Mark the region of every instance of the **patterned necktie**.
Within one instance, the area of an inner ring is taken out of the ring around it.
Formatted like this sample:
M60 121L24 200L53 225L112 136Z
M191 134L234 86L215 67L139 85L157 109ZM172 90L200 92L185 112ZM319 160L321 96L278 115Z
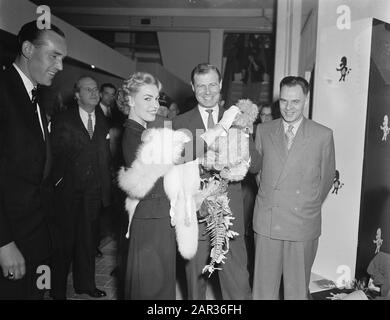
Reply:
M38 109L38 102L37 89L35 86L31 91L31 101L34 106L35 110L36 117L40 124L41 128L43 132L43 138L45 142L46 151L46 155L43 174L43 180L45 180L49 175L51 167L52 161L51 149L50 145L49 134L47 127L47 121L44 113L40 113L42 121L42 126L39 120L39 116L38 114L41 110Z
M37 91L37 87L34 87L31 91L31 102L34 108L34 112L38 121L40 127L42 131L43 139L46 140L45 134L43 126L44 126L40 119L40 114L38 114L40 110L38 108L38 100Z
M288 151L290 149L293 142L294 136L293 130L294 126L289 124L288 129L285 134L286 135L287 143L287 147Z
M93 135L93 128L91 115L92 114L88 113L88 117L87 130L91 139L92 139Z
M213 112L213 110L211 109L207 109L206 112L209 113L208 118L207 125L207 129L210 129L214 127L215 125L212 114Z
M35 106L37 103L37 89L35 86L31 91L32 99L31 97L31 101Z

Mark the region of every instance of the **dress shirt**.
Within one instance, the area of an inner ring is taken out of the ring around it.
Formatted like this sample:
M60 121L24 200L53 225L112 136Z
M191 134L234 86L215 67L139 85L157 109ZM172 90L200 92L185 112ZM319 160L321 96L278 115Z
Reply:
M23 72L14 62L13 64L14 68L15 68L21 77L24 85L30 98L30 101L32 98L32 91L35 87L33 83L31 81ZM42 120L41 117L40 108L38 103L36 103L38 116L43 138L45 141L45 138Z
M293 127L292 131L295 137L298 130L301 123L302 123L303 117L299 120L299 121L293 124L289 123L288 123L283 120L284 130L285 135L288 130L288 128L291 124Z
M80 107L79 108L79 113L82 121L87 131L88 131L88 115L89 113ZM93 131L95 131L95 122L96 124L95 110L91 113L92 125Z
M207 127L209 114L206 110L213 110L212 115L214 122L215 126L218 123L219 109L218 103L217 105L211 108L205 108L198 105L198 108L204 125L207 131Z

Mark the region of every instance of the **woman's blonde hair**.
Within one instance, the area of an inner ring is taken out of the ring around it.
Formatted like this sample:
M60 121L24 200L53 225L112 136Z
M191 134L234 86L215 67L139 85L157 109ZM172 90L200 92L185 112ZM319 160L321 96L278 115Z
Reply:
M122 87L118 89L117 104L119 109L125 114L129 114L130 110L129 101L129 97L135 95L143 85L156 85L159 91L161 90L162 86L160 81L156 77L149 73L143 72L136 72L131 75L128 79L123 81Z

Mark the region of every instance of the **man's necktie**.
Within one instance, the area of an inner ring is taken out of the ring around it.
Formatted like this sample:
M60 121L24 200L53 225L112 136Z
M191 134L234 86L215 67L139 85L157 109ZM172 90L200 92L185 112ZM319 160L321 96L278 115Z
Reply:
M39 117L38 113L40 112L40 114L42 121L42 125L43 135L45 142L46 154L44 167L43 176L43 180L44 180L49 176L52 160L50 143L49 134L47 127L47 121L45 113L38 109L38 102L37 89L38 88L34 87L31 92L31 101L34 106L35 110L36 117L40 124Z
M288 129L285 134L286 135L287 147L288 151L290 149L293 142L294 136L293 130L294 126L289 124Z
M208 118L207 125L207 129L210 129L214 127L215 125L212 114L213 112L213 110L211 109L207 109L206 112L209 113Z
M34 109L34 113L38 122L38 123L43 135L43 139L46 139L44 132L43 124L41 123L38 105L38 100L37 89L35 86L31 91L31 102L33 105Z
M31 91L32 98L31 99L32 102L35 106L37 103L37 89L35 86Z
M91 139L92 139L93 135L93 128L91 114L88 114L88 117L87 130Z

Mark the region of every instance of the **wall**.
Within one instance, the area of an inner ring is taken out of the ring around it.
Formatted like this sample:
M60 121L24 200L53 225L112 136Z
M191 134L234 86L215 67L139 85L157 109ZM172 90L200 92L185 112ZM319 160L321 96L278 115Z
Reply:
M223 50L224 34L224 30L222 29L211 29L210 31L209 42L209 57L208 62L213 65L216 66L222 73L222 60Z
M166 69L186 83L190 83L190 75L193 68L200 63L209 61L209 39L210 37L209 32L158 32L159 45L163 64Z
M312 271L334 281L338 278L337 269L341 266L346 265L350 274L354 275L355 269L362 175L368 83L371 19L365 19L352 22L351 29L341 31L335 25L336 15L323 9L320 1L319 12L319 29L317 45L317 58L314 85L314 101L313 120L331 128L334 132L334 139L336 151L336 168L340 173L340 179L344 185L337 195L330 193L323 206L322 234L320 241L317 255ZM340 60L343 55L347 57L348 64L352 69L344 81L339 81L341 73L335 69L339 67Z
M316 57L316 42L317 36L318 14L318 0L302 0L302 9L301 32L300 46L299 53L299 60L298 75L305 76L307 72L311 72L314 66L315 61Z
M273 100L277 100L279 96L279 84L282 78L287 75L297 75L298 71L299 61L300 33L301 29L302 11L302 0L277 0L276 38L275 49L274 85L273 90Z
M93 64L98 68L121 77L126 77L135 70L135 61L131 60L105 45L96 40L53 15L51 22L63 30L66 36L68 48L68 56L79 61L89 64ZM26 0L0 0L0 28L13 34L17 34L21 26L25 23L35 19L41 15L36 13L37 6L31 2Z

